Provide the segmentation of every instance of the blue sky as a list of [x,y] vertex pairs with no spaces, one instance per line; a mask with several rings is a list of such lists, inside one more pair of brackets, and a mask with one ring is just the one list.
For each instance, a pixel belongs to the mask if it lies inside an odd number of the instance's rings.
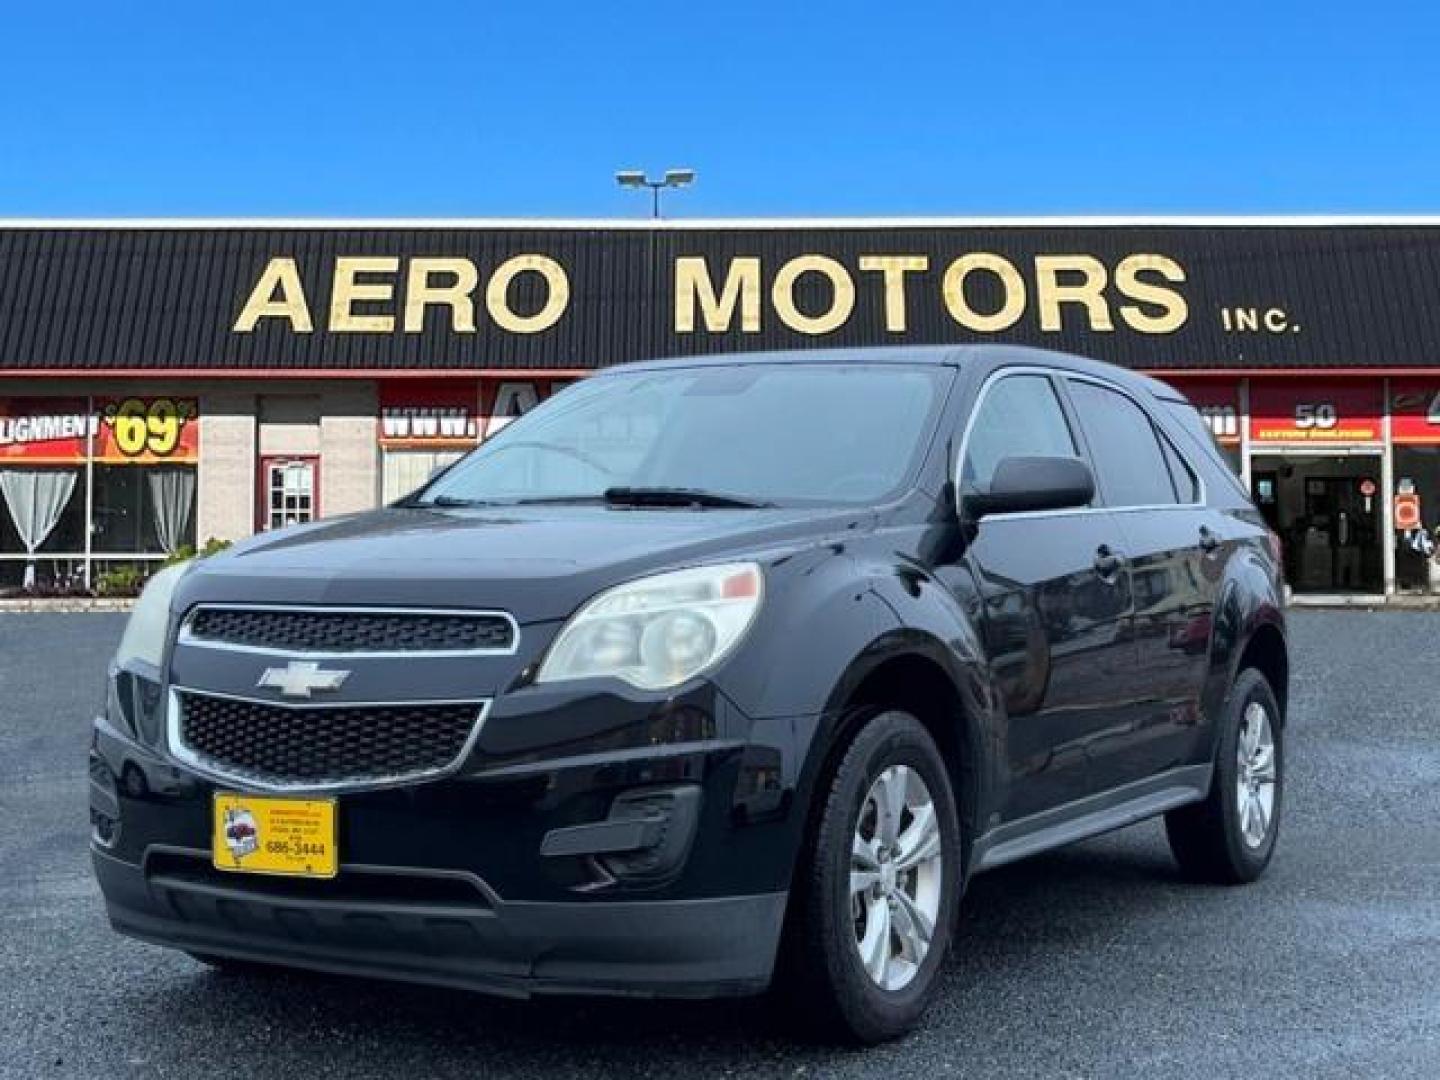
[[1440,211],[1440,8],[1428,3],[1062,3],[763,3],[402,3],[79,2],[11,0],[0,15],[0,215],[488,215],[641,216],[642,198],[615,188],[615,168],[693,166],[700,182],[669,203],[672,216],[1166,212]]

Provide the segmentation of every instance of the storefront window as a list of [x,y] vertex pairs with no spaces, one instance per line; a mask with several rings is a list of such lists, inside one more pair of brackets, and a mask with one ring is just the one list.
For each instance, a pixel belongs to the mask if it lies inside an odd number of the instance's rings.
[[[5,526],[0,529],[0,554],[5,556],[17,584],[31,586],[39,584],[42,576],[39,556],[51,554],[84,554],[84,523],[83,496],[76,498],[83,486],[81,470],[52,466],[38,467],[0,466],[0,498],[4,505]],[[46,562],[48,577],[55,576],[56,565]]]
[[198,410],[193,399],[131,397],[122,399],[0,398],[0,589],[67,590],[93,583],[99,556],[121,556],[148,565],[195,541],[196,462],[198,458]]
[[193,466],[121,466],[98,465],[94,468],[93,525],[92,551],[104,554],[172,554],[181,547],[193,547],[195,543],[195,495],[197,483],[196,470]]
[[[1411,496],[1418,505],[1418,526],[1411,528],[1396,527],[1396,588],[1405,593],[1440,594],[1440,532],[1440,446],[1422,446],[1396,446],[1394,453],[1394,473],[1397,496]],[[1397,513],[1397,525],[1404,523]]]

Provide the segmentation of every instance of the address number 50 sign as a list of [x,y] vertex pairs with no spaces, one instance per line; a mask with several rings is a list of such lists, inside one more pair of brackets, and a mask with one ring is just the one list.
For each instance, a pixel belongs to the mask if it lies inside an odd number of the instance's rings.
[[1294,414],[1295,428],[1302,430],[1329,430],[1337,426],[1339,418],[1337,408],[1331,401],[1311,403],[1300,402],[1295,405]]

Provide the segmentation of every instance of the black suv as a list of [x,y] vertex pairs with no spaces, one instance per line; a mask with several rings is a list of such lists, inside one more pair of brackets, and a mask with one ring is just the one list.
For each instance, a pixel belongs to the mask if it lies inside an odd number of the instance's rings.
[[1281,809],[1287,664],[1278,550],[1193,408],[1169,386],[1096,362],[1024,348],[975,347],[766,354],[624,365],[563,391],[393,507],[255,537],[222,554],[156,575],[130,618],[94,732],[90,784],[94,863],[115,929],[227,968],[274,964],[520,994],[562,992],[700,996],[783,989],[778,997],[839,1034],[870,1042],[898,1034],[920,1016],[951,944],[961,893],[972,874],[1162,813],[1173,852],[1187,875],[1222,883],[1254,880],[1271,858]]

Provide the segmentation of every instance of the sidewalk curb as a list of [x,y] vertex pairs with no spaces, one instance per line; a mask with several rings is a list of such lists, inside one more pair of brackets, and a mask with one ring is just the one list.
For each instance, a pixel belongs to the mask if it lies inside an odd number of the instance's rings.
[[0,615],[11,613],[46,613],[129,612],[136,601],[132,598],[112,598],[68,597],[64,598],[20,598],[0,599]]

